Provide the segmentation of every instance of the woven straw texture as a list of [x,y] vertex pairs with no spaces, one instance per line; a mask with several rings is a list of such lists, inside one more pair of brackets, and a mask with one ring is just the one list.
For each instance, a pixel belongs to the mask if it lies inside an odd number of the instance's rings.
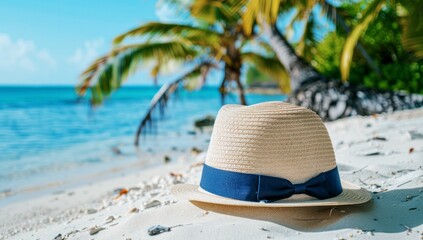
[[288,179],[294,183],[301,183],[323,172],[333,169],[336,165],[334,153],[328,133],[320,118],[310,110],[282,102],[268,102],[250,106],[232,105],[224,105],[217,116],[205,162],[210,166],[220,169],[238,172],[260,174]]
[[[266,102],[250,106],[232,105],[226,105],[222,107],[217,116],[205,162],[208,165],[219,169],[237,172],[266,175],[287,179],[295,184],[305,182],[311,178],[336,167],[336,161],[331,141],[325,126],[317,114],[305,108],[282,102]],[[367,191],[350,183],[342,181],[343,191],[340,195],[334,198],[323,200],[319,200],[304,194],[297,194],[287,199],[267,204],[235,200],[217,196],[207,192],[196,185],[181,184],[173,187],[172,193],[180,197],[195,201],[209,202],[219,204],[262,207],[285,207],[345,205],[363,203],[371,200],[371,194]]]

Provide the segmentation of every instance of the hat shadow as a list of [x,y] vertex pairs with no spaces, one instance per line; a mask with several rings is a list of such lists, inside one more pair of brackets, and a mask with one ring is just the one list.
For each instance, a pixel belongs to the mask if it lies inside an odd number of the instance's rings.
[[369,231],[390,233],[403,232],[408,228],[412,228],[423,224],[423,195],[422,188],[412,188],[387,191],[373,194],[373,200],[368,203],[359,205],[343,206],[315,207],[276,208],[254,207],[249,207],[222,205],[192,201],[193,204],[202,209],[222,214],[246,218],[271,222],[300,231],[313,232],[336,230],[348,228],[359,229]]

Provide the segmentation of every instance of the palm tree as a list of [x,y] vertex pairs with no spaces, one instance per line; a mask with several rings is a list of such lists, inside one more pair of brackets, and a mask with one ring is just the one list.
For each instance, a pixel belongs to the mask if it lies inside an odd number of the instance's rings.
[[[259,23],[263,34],[268,40],[269,44],[284,67],[290,75],[292,93],[288,100],[289,102],[307,107],[318,113],[323,119],[332,120],[357,114],[362,115],[367,115],[389,111],[419,107],[423,105],[423,97],[419,95],[408,94],[393,92],[382,92],[369,89],[365,89],[332,79],[327,79],[317,71],[303,58],[297,53],[277,27],[276,22],[280,12],[286,10],[286,5],[295,6],[295,2],[291,3],[288,1],[270,0],[268,1],[248,1],[244,17],[244,26],[246,34],[251,33],[255,22]],[[317,0],[308,0],[306,6],[312,6],[324,2]],[[379,2],[375,1],[369,8],[375,10],[379,10],[380,6]],[[363,20],[367,23],[372,22],[366,14]],[[357,35],[358,30],[353,29],[350,35]]]
[[[107,54],[99,58],[81,74],[81,83],[77,86],[77,93],[84,96],[89,88],[93,104],[100,104],[106,97],[119,88],[128,77],[139,69],[139,66],[147,61],[154,61],[155,65],[152,69],[152,76],[156,80],[163,65],[173,61],[183,62],[185,67],[192,69],[182,77],[164,85],[154,97],[146,114],[141,121],[136,135],[135,144],[139,144],[139,136],[151,118],[154,109],[158,107],[163,108],[170,96],[179,85],[193,78],[201,77],[203,85],[210,71],[219,70],[223,72],[223,77],[219,89],[223,100],[229,85],[234,84],[238,91],[240,104],[247,104],[241,79],[241,68],[248,64],[252,64],[263,72],[275,76],[281,76],[284,69],[273,53],[266,51],[264,42],[257,44],[253,36],[245,36],[241,23],[241,16],[238,12],[230,11],[238,1],[213,1],[221,3],[217,5],[210,4],[210,1],[195,1],[189,6],[190,14],[193,20],[191,24],[149,22],[118,36],[114,40],[114,48]],[[124,42],[132,37],[130,45]],[[250,46],[255,43],[254,49]]]

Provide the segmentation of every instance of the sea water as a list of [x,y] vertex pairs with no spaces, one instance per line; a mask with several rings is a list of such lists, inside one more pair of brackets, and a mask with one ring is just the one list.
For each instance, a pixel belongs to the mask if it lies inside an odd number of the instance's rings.
[[[60,179],[66,176],[71,176],[82,169],[95,172],[105,168],[111,164],[123,165],[131,161],[140,160],[133,153],[133,146],[134,136],[141,118],[145,115],[151,99],[159,88],[146,86],[144,87],[124,87],[111,96],[100,106],[93,108],[89,103],[89,99],[79,99],[75,93],[73,87],[0,87],[0,192],[41,183],[49,180]],[[154,114],[155,121],[151,132],[141,138],[141,143],[138,149],[157,152],[178,149],[190,148],[197,145],[189,136],[193,135],[195,120],[211,115],[215,116],[221,105],[220,95],[215,87],[207,87],[197,91],[178,90],[175,96],[170,99],[164,115]],[[283,100],[285,96],[275,95],[247,94],[247,100],[249,104],[266,101]],[[237,95],[230,94],[226,99],[226,103],[237,103]],[[123,153],[117,156],[116,151]]]

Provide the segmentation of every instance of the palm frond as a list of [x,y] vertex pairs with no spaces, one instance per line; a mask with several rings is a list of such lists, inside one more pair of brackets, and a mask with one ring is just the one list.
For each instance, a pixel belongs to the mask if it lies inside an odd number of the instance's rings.
[[94,61],[94,63],[87,68],[81,75],[81,79],[80,83],[76,86],[76,92],[79,96],[83,96],[85,95],[88,88],[90,87],[91,81],[95,74],[101,66],[102,66],[108,61],[109,57],[110,56],[106,55],[101,57]]
[[262,50],[267,54],[274,54],[274,50],[268,43],[263,41],[259,41],[258,43],[260,51],[261,50]]
[[[340,24],[345,25],[340,27],[342,27],[343,30],[346,26],[348,29],[348,27],[345,22],[344,16],[347,15],[345,11],[342,7],[343,6],[335,6],[331,3],[325,0],[319,3],[321,9],[320,10],[320,15],[325,17],[332,22],[335,26],[336,28]],[[340,19],[342,22],[341,24],[339,21]],[[350,31],[348,30],[347,34]],[[338,28],[334,29],[337,30],[337,29]]]
[[286,36],[288,40],[290,40],[294,34],[294,24],[298,21],[303,19],[300,16],[300,12],[296,10],[295,11],[295,12],[288,22],[285,27],[285,36]]
[[[322,16],[326,16],[326,18],[330,20],[337,26],[340,24],[345,24],[345,21],[342,21],[342,23],[339,22],[339,18],[342,17],[343,12],[341,8],[337,7],[326,1],[322,1],[320,4],[321,8],[321,14]],[[344,29],[343,25],[342,28],[343,29]]]
[[191,91],[194,90],[199,89],[205,85],[207,77],[209,73],[212,68],[218,68],[218,66],[217,65],[210,62],[207,62],[207,64],[201,64],[199,68],[197,70],[193,71],[189,75],[185,77],[184,86],[184,88]]
[[377,16],[379,12],[384,4],[386,0],[374,0],[367,8],[360,22],[355,26],[346,39],[341,56],[340,67],[341,77],[344,81],[348,80],[354,51],[356,45],[360,37],[366,30],[369,25]]
[[164,64],[159,60],[161,59],[158,59],[155,64],[153,68],[151,69],[150,74],[153,79],[154,85],[157,85],[158,80],[157,82],[158,76],[159,74],[161,69],[161,65]]
[[152,122],[152,116],[155,110],[159,107],[160,111],[162,115],[168,101],[173,93],[177,90],[178,86],[186,80],[197,76],[202,74],[204,67],[208,67],[212,66],[209,62],[205,62],[195,67],[190,71],[181,77],[171,82],[164,84],[154,96],[150,102],[149,106],[144,116],[141,120],[136,133],[135,140],[135,145],[138,146],[139,144],[139,139],[141,135],[145,129],[148,124]]
[[236,3],[236,1],[209,0],[197,0],[192,2],[191,9],[191,15],[196,18],[204,21],[210,24],[215,24],[216,22],[221,24],[225,26],[228,25],[232,25],[236,23],[241,17],[239,11],[236,10],[239,8],[239,3]]
[[240,48],[242,52],[248,52],[252,50],[254,50],[254,52],[262,52],[266,54],[274,54],[274,51],[272,47],[265,41],[261,40],[257,38],[250,38],[241,42]]
[[92,85],[92,102],[94,105],[99,104],[109,95],[115,90],[120,87],[125,80],[138,69],[138,67],[143,60],[158,59],[163,62],[169,61],[175,59],[179,59],[188,61],[194,59],[198,53],[197,51],[179,42],[168,42],[164,43],[151,43],[137,44],[125,46],[112,50],[108,55],[101,58],[94,62],[81,76],[81,83],[77,86],[76,90],[79,95],[85,94],[86,88]]
[[[337,32],[341,32],[348,35],[351,31],[350,27],[347,24],[345,18],[347,15],[346,10],[332,5],[326,1],[320,3],[322,9],[322,13],[335,24]],[[363,45],[361,44],[359,39],[356,46],[357,49],[368,64],[371,69],[380,77],[382,76],[382,72],[379,67]]]
[[402,1],[400,6],[404,8],[401,11],[401,23],[403,27],[402,42],[403,46],[408,50],[412,52],[417,59],[423,59],[423,16],[422,12],[423,6],[423,1]]
[[192,41],[198,43],[205,42],[204,45],[210,43],[214,43],[218,42],[221,36],[218,32],[210,30],[188,25],[167,23],[155,22],[150,22],[139,27],[131,30],[125,33],[118,36],[114,39],[114,44],[119,44],[127,38],[132,37],[144,37],[153,38],[157,37],[170,39],[187,40]]
[[277,19],[279,14],[279,10],[282,0],[267,0],[265,1],[251,0],[246,4],[246,9],[243,15],[243,27],[245,35],[251,35],[253,30],[254,25],[257,18],[261,18],[268,23],[271,24],[275,23]]
[[264,56],[257,53],[251,52],[246,52],[241,55],[243,61],[252,65],[258,70],[263,73],[270,77],[271,79],[278,80],[279,85],[281,86],[281,90],[285,93],[290,93],[290,80],[289,75],[282,65],[279,60],[275,57]]

